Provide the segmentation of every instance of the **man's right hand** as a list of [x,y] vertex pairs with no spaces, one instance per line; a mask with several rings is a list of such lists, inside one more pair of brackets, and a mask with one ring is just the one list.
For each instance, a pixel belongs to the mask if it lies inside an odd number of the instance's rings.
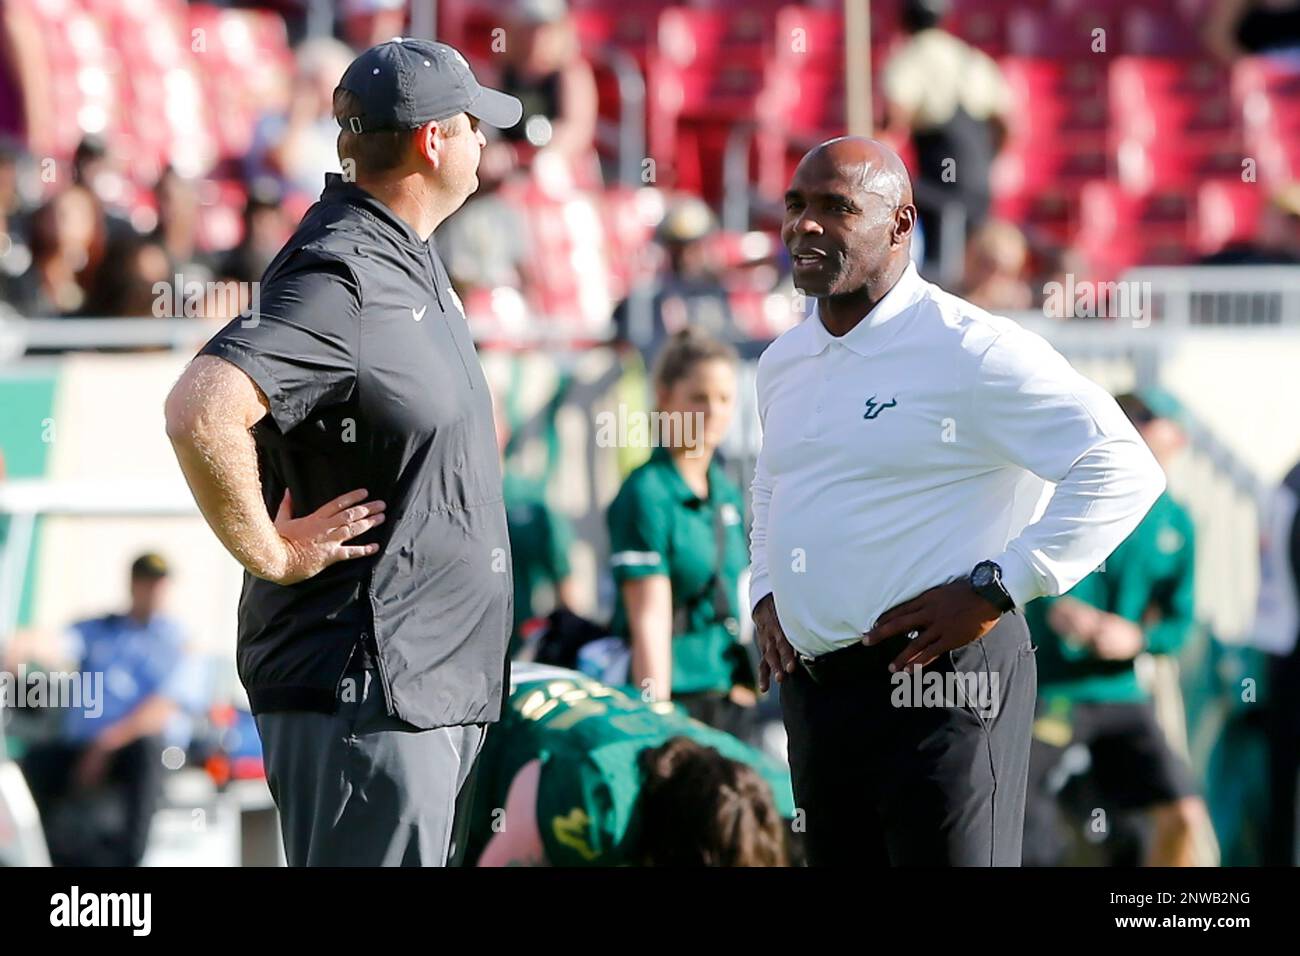
[[793,673],[797,665],[797,655],[784,634],[776,613],[773,596],[769,594],[762,599],[753,611],[756,637],[761,656],[759,671],[759,688],[765,694],[768,690],[772,676],[779,683],[783,682],[786,674]]
[[345,543],[384,522],[384,501],[366,501],[367,489],[357,489],[328,502],[314,512],[301,518],[293,518],[290,492],[286,491],[274,522],[283,547],[282,559],[277,565],[280,573],[266,578],[276,584],[289,585],[308,579],[337,562],[375,554],[379,549],[379,544],[349,545]]

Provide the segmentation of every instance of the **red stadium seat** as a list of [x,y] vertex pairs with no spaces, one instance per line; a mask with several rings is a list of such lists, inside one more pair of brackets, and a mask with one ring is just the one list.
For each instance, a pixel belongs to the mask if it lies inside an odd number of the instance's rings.
[[1205,179],[1241,179],[1246,158],[1234,137],[1219,138],[1211,137],[1198,138],[1186,137],[1180,139],[1167,139],[1152,143],[1145,143],[1132,139],[1120,141],[1116,150],[1118,182],[1134,192],[1163,191],[1189,191]]
[[1107,91],[1104,68],[1098,62],[1083,60],[1056,60],[1039,57],[1006,57],[998,62],[1016,103],[1011,119],[1014,137],[1028,141],[1028,145],[1057,143],[1062,136],[1099,138],[1108,123]]
[[1231,86],[1233,99],[1239,109],[1249,142],[1273,138],[1300,139],[1300,66],[1287,60],[1268,57],[1251,57],[1234,63]]
[[1134,138],[1147,142],[1187,134],[1223,135],[1233,126],[1234,117],[1228,92],[1228,76],[1224,69],[1208,61],[1168,58],[1126,57],[1114,59],[1110,69],[1110,101],[1113,126],[1122,138]]
[[1080,192],[1080,225],[1076,240],[1081,250],[1100,275],[1110,278],[1136,263],[1165,264],[1180,264],[1188,261],[1192,249],[1190,223],[1191,208],[1187,197],[1179,194],[1136,194],[1122,189],[1113,183],[1099,181],[1086,184]]
[[1108,11],[1085,8],[1063,12],[1038,9],[1026,9],[1020,4],[1008,14],[1007,39],[1007,51],[1016,55],[1043,56],[1058,58],[1096,58],[1100,53],[1113,54],[1117,52],[1118,36],[1118,15]]
[[772,23],[758,14],[670,8],[660,16],[657,35],[658,41],[648,69],[650,151],[661,171],[659,182],[695,192],[715,201],[720,197],[721,163],[732,124],[754,118],[754,107],[760,93],[771,40]]
[[1257,183],[1229,182],[1204,183],[1197,192],[1195,207],[1195,243],[1197,251],[1202,254],[1211,254],[1230,244],[1251,239],[1268,194],[1267,188]]

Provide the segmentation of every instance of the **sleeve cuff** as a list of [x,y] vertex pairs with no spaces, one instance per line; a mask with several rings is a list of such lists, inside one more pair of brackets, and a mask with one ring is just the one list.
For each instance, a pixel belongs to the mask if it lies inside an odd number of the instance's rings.
[[657,575],[668,575],[668,570],[661,554],[655,551],[622,550],[611,554],[609,561],[613,577],[616,582]]
[[752,572],[749,592],[751,613],[762,600],[773,592],[765,572]]
[[301,416],[283,400],[279,384],[270,368],[251,350],[241,345],[218,340],[213,341],[199,353],[219,358],[233,365],[246,375],[266,397],[270,415],[283,434],[299,423]]
[[992,559],[1001,569],[1002,584],[1014,602],[1017,609],[1023,609],[1028,602],[1046,594],[1038,575],[1026,559],[1014,551],[1008,550]]

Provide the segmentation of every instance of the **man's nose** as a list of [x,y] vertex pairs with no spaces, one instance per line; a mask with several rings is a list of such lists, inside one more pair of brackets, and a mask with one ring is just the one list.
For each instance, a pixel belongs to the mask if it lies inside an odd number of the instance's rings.
[[801,215],[795,222],[792,227],[795,234],[820,234],[823,230],[819,223],[812,217],[805,215]]
[[484,132],[480,129],[476,129],[475,134],[478,142],[481,148],[486,148],[487,142]]

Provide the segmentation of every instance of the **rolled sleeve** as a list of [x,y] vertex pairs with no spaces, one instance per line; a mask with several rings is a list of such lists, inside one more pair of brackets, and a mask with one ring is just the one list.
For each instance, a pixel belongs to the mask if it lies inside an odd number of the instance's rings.
[[345,400],[355,385],[359,336],[360,288],[351,270],[341,261],[301,250],[262,286],[256,308],[233,320],[206,344],[199,354],[217,356],[242,370],[266,396],[272,419],[283,434],[297,426],[318,408]]

